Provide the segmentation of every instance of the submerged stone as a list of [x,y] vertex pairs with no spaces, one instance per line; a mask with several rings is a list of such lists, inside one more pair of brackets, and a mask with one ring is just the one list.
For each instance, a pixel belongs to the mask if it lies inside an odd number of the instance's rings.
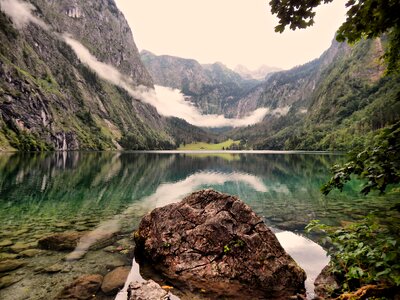
[[263,222],[246,204],[236,197],[210,190],[203,190],[190,195],[178,203],[155,209],[143,218],[135,235],[135,240],[137,245],[136,252],[139,259],[144,257],[175,284],[184,286],[194,290],[206,290],[218,296],[229,296],[246,298],[249,294],[254,299],[287,299],[291,296],[304,292],[305,273],[290,256],[286,253],[273,233]]
[[12,259],[14,259],[18,257],[18,254],[10,253],[0,253],[0,261]]
[[76,247],[78,243],[80,238],[82,237],[84,233],[82,232],[65,232],[61,233],[57,233],[43,238],[38,241],[39,248],[48,250],[63,251],[74,250]]
[[2,289],[10,286],[16,283],[22,279],[22,277],[17,277],[10,275],[6,275],[8,276],[0,277],[0,289]]
[[49,273],[57,273],[63,270],[63,265],[57,263],[57,264],[52,265],[47,267],[43,269],[44,272]]
[[29,232],[29,229],[25,228],[21,229],[17,231],[14,231],[13,234],[16,238],[17,237],[21,235]]
[[44,252],[38,249],[29,249],[24,251],[23,251],[18,254],[22,256],[23,257],[34,257],[39,255],[43,253]]
[[79,278],[63,289],[55,299],[80,299],[84,300],[89,299],[93,299],[95,294],[98,292],[102,283],[103,277],[97,274],[95,275],[86,275]]
[[129,267],[119,267],[105,275],[103,282],[101,286],[101,290],[107,295],[114,295],[123,287],[128,276],[131,268]]
[[3,247],[5,247],[13,245],[13,242],[11,240],[5,239],[7,240],[0,241],[0,248]]
[[9,248],[15,253],[19,253],[26,250],[34,248],[38,245],[37,244],[36,242],[32,243],[28,243],[18,242]]
[[0,272],[6,272],[14,270],[19,268],[25,264],[23,261],[17,260],[13,259],[15,260],[9,260],[1,261],[0,264]]

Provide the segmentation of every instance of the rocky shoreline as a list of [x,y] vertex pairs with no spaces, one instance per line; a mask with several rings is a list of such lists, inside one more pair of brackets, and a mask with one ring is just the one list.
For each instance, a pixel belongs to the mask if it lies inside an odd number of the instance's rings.
[[[34,230],[40,226],[24,226],[19,230],[2,230],[0,244],[0,299],[65,299],[66,295],[71,299],[92,299],[93,294],[97,295],[97,299],[112,300],[127,278],[114,270],[122,270],[122,274],[127,274],[131,268],[133,253],[133,243],[130,236],[132,229],[114,232],[113,234],[102,233],[98,231],[99,226],[92,220],[76,220],[69,222],[59,222],[54,225],[43,227],[43,230]],[[93,231],[97,235],[87,252],[79,252],[81,256],[75,256],[75,259],[69,259],[71,254],[75,252],[80,241],[85,236],[93,237]],[[100,289],[95,294],[96,286],[100,282]],[[53,228],[58,231],[52,233]],[[114,280],[118,277],[119,281]]]
[[[0,244],[0,290],[21,282],[25,275],[24,268],[33,268],[29,258],[41,256],[43,261],[55,254],[57,259],[52,258],[42,267],[35,266],[32,271],[35,276],[52,276],[56,279],[60,275],[72,273],[81,275],[69,276],[58,290],[46,288],[53,299],[113,299],[125,285],[127,300],[142,299],[153,300],[166,299],[214,299],[222,296],[232,299],[241,299],[250,293],[254,299],[306,299],[304,287],[305,273],[281,246],[275,236],[259,217],[246,204],[236,197],[210,190],[203,190],[191,194],[178,203],[169,205],[154,210],[143,218],[136,232],[108,232],[97,229],[87,231],[66,230],[40,237],[34,242],[26,243],[2,240]],[[126,282],[131,269],[133,255],[141,265],[141,271],[146,279],[130,282]],[[89,263],[86,269],[75,273],[77,264],[88,259]],[[95,267],[90,268],[90,264],[94,264],[94,257],[101,257],[104,262]],[[319,278],[317,289],[323,294],[324,281]],[[152,271],[145,273],[150,264]],[[90,239],[90,244],[81,242]]]

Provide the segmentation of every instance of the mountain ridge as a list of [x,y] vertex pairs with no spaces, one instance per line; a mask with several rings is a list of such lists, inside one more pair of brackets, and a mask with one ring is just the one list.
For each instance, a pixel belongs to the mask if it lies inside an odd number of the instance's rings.
[[146,50],[141,50],[141,58],[156,84],[181,90],[183,94],[189,97],[191,102],[205,114],[223,114],[227,117],[232,117],[233,115],[229,113],[225,114],[227,108],[231,103],[236,101],[249,90],[258,84],[260,81],[244,79],[237,73],[227,67],[223,64],[218,62],[213,64],[201,64],[197,61],[193,59],[189,59],[168,55],[156,55]]
[[[398,75],[384,76],[385,67],[380,61],[387,42],[385,36],[374,40],[364,40],[353,46],[333,41],[331,47],[315,60],[292,69],[274,72],[262,80],[249,80],[220,63],[202,65],[195,60],[169,56],[157,56],[147,51],[138,52],[129,26],[113,0],[62,0],[58,1],[32,0],[28,3],[17,0],[0,0],[19,4],[28,14],[29,23],[19,26],[13,15],[0,12],[0,150],[38,151],[43,150],[173,149],[184,143],[199,141],[219,141],[225,138],[241,140],[241,145],[254,149],[345,150],[361,144],[376,132],[400,120],[400,80]],[[218,114],[230,118],[244,117],[260,108],[268,111],[261,123],[243,128],[210,130],[194,126],[181,119],[161,116],[151,101],[142,101],[143,91],[151,91],[155,83],[179,89],[203,114]],[[92,56],[94,64],[100,64],[100,69],[86,64],[80,52],[81,48]],[[106,80],[115,70],[129,85],[118,84],[120,78]],[[74,39],[81,47],[71,47],[65,34]],[[100,72],[109,72],[105,77]]]
[[[154,87],[152,79],[141,61],[128,24],[113,0],[92,1],[74,0],[47,1],[43,0],[32,0],[31,3],[14,0],[8,0],[8,5],[17,5],[7,12],[12,16],[5,15],[3,6],[0,15],[0,114],[0,149],[5,150],[15,149],[25,151],[52,150],[80,150],[129,149],[169,149],[177,147],[170,131],[173,131],[167,118],[160,116],[155,108],[131,95],[125,90],[99,77],[99,74],[79,59],[76,52],[66,43],[64,37],[66,33],[80,43],[102,64],[111,66],[126,77],[133,88],[140,86],[150,88]],[[27,16],[27,23],[17,27],[18,16],[18,9],[22,9]]]
[[244,79],[249,79],[262,80],[266,79],[267,76],[272,73],[281,71],[283,70],[282,68],[264,65],[262,65],[259,67],[255,69],[250,69],[243,65],[239,64],[234,68],[233,69],[236,73],[240,74]]
[[251,147],[258,149],[322,150],[338,150],[345,151],[362,145],[376,133],[380,130],[400,120],[400,100],[399,75],[384,76],[385,65],[380,61],[385,41],[385,37],[373,40],[364,40],[351,47],[344,43],[340,44],[334,41],[331,47],[318,59],[293,69],[272,74],[266,81],[264,89],[254,106],[260,105],[278,106],[284,104],[290,105],[290,109],[286,116],[264,118],[263,122],[244,129],[237,129],[229,134],[236,139],[245,139]]

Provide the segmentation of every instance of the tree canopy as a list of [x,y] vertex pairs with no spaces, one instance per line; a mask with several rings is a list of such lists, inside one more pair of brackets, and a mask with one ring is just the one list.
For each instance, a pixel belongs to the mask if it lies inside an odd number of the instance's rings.
[[[354,43],[362,38],[375,38],[387,34],[389,41],[384,56],[387,63],[387,73],[399,72],[400,66],[400,1],[396,0],[349,0],[346,4],[347,9],[347,19],[340,27],[337,32],[336,39],[341,42],[346,41],[350,43]],[[275,27],[275,31],[281,33],[285,30],[286,26],[293,30],[305,28],[314,25],[315,8],[324,3],[332,2],[334,0],[271,0],[269,3],[271,7],[271,12],[277,16],[279,20],[279,24]]]

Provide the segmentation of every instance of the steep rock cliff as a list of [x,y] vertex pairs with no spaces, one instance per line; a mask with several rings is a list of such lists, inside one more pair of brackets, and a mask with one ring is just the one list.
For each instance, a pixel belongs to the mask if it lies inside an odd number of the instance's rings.
[[[68,34],[85,46],[96,59],[112,66],[128,78],[133,87],[140,86],[153,87],[152,79],[142,64],[130,30],[125,19],[112,0],[89,1],[67,0],[53,1],[31,0],[34,9],[31,13],[41,22],[30,22],[16,29],[16,22],[4,13],[0,13],[0,149],[39,150],[51,149],[62,150],[95,149],[115,149],[125,145],[132,149],[169,148],[173,146],[174,141],[165,130],[166,122],[157,112],[154,107],[135,99],[124,90],[102,79],[92,70],[78,59],[77,54],[61,39],[61,34]],[[26,6],[28,2],[19,2]]]

